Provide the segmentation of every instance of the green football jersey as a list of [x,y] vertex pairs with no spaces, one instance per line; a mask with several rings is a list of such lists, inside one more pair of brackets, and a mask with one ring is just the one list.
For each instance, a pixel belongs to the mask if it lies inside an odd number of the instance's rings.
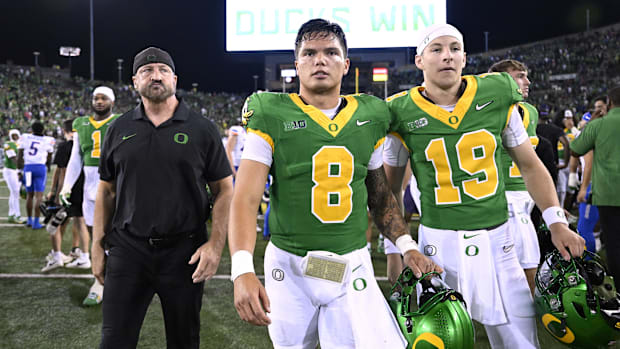
[[409,150],[412,170],[416,177],[421,194],[421,223],[431,228],[455,230],[473,230],[487,228],[507,221],[507,207],[504,174],[501,170],[501,135],[506,126],[515,103],[522,99],[521,93],[513,79],[506,73],[491,73],[478,76],[463,76],[466,86],[453,111],[449,112],[427,100],[421,93],[425,87],[417,87],[388,98],[388,105],[395,119],[392,125],[392,131]]
[[[505,189],[508,191],[527,191],[524,181],[518,168],[504,147],[501,148],[502,158],[502,170],[504,171],[505,185]],[[530,141],[535,148],[538,144],[539,139],[536,135],[536,128],[538,121],[538,110],[532,105],[526,102],[522,102],[518,104],[523,123],[529,137]]]
[[368,95],[342,96],[343,106],[332,121],[315,107],[305,104],[297,94],[259,93],[249,97],[244,108],[243,116],[249,132],[257,134],[269,143],[273,151],[273,162],[270,169],[273,181],[270,191],[271,209],[269,219],[269,226],[274,246],[303,257],[307,251],[322,250],[342,254],[364,247],[366,243],[365,234],[368,225],[367,212],[367,191],[365,183],[367,167],[373,152],[384,141],[390,122],[390,114],[384,101]]
[[[17,164],[16,162],[17,158],[18,148],[16,143],[12,141],[11,141],[4,143],[4,167],[10,169],[17,169]],[[9,158],[9,154],[11,154],[11,158]]]
[[109,117],[101,121],[97,121],[93,118],[87,116],[76,118],[73,123],[73,131],[76,132],[78,137],[84,166],[98,166],[101,152],[101,145],[108,127],[112,121],[116,119],[121,114],[114,114]]

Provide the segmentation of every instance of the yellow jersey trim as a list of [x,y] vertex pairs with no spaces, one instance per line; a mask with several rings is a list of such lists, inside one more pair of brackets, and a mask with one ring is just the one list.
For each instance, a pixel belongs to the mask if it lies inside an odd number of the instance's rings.
[[406,150],[410,153],[412,153],[411,152],[406,143],[402,137],[401,135],[396,132],[390,132],[389,134],[397,138],[402,144]]
[[338,113],[333,120],[329,118],[320,110],[314,106],[306,104],[302,101],[298,94],[292,93],[288,95],[294,103],[306,114],[332,136],[336,137],[339,133],[350,120],[358,107],[358,103],[354,96],[349,95],[347,96],[341,96],[347,101],[347,105],[341,110]]
[[91,116],[89,118],[89,122],[96,128],[94,129],[98,129],[100,128],[112,119],[116,114],[112,114],[107,118],[103,120],[98,121],[96,120]]
[[471,105],[477,91],[477,81],[474,76],[469,75],[461,78],[467,82],[467,86],[462,96],[458,100],[453,112],[449,112],[437,105],[432,103],[423,97],[421,93],[425,88],[421,86],[417,87],[411,89],[410,97],[414,103],[430,116],[437,120],[454,129],[457,129],[465,116]]
[[251,129],[249,128],[248,127],[247,132],[253,133],[264,139],[270,146],[272,150],[272,154],[273,153],[275,149],[273,140],[272,140],[271,136],[265,133],[255,129]]

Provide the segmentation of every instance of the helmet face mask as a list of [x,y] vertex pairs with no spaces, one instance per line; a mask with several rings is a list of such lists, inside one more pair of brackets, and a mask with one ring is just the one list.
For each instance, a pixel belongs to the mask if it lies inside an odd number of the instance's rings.
[[613,278],[607,275],[605,268],[597,255],[586,251],[583,257],[573,258],[569,261],[565,261],[558,251],[554,250],[546,256],[545,261],[539,266],[535,280],[536,284],[535,303],[537,316],[547,330],[559,341],[573,348],[584,348],[605,347],[610,342],[620,337],[620,302],[613,283]]
[[389,302],[398,322],[402,332],[408,343],[407,348],[461,348],[466,349],[474,347],[474,331],[472,322],[461,295],[446,285],[436,272],[424,274],[420,279],[416,279],[411,269],[405,268],[392,288]]

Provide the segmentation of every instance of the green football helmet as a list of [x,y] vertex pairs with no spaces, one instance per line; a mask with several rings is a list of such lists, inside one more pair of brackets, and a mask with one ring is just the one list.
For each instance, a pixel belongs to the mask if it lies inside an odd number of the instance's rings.
[[407,267],[403,271],[392,288],[389,302],[399,324],[400,328],[408,343],[407,349],[421,349],[425,348],[434,349],[454,348],[463,349],[474,348],[474,328],[461,294],[450,288],[445,284],[438,273],[434,272],[426,273],[419,280],[415,277],[411,269]]
[[583,256],[566,262],[557,249],[547,254],[544,262],[539,266],[535,279],[536,286],[535,301],[537,317],[549,333],[559,341],[573,348],[606,348],[609,342],[618,339],[620,335],[620,300],[616,291],[612,277],[608,275],[606,270],[598,255],[585,251]]

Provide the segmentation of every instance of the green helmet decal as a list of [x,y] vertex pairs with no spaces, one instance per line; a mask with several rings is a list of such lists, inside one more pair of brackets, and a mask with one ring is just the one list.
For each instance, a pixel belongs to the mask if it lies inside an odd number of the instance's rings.
[[558,250],[554,250],[545,257],[545,261],[539,266],[535,279],[536,286],[535,301],[537,317],[549,333],[559,341],[573,348],[592,348],[607,347],[609,342],[620,338],[620,300],[614,286],[613,279],[607,272],[599,256],[586,250],[583,256],[565,261]]
[[426,349],[462,348],[462,349],[474,348],[474,328],[462,297],[459,293],[447,286],[436,272],[424,274],[420,279],[415,278],[413,272],[407,267],[403,271],[392,288],[389,302],[398,322],[402,332],[408,343],[407,348]]

